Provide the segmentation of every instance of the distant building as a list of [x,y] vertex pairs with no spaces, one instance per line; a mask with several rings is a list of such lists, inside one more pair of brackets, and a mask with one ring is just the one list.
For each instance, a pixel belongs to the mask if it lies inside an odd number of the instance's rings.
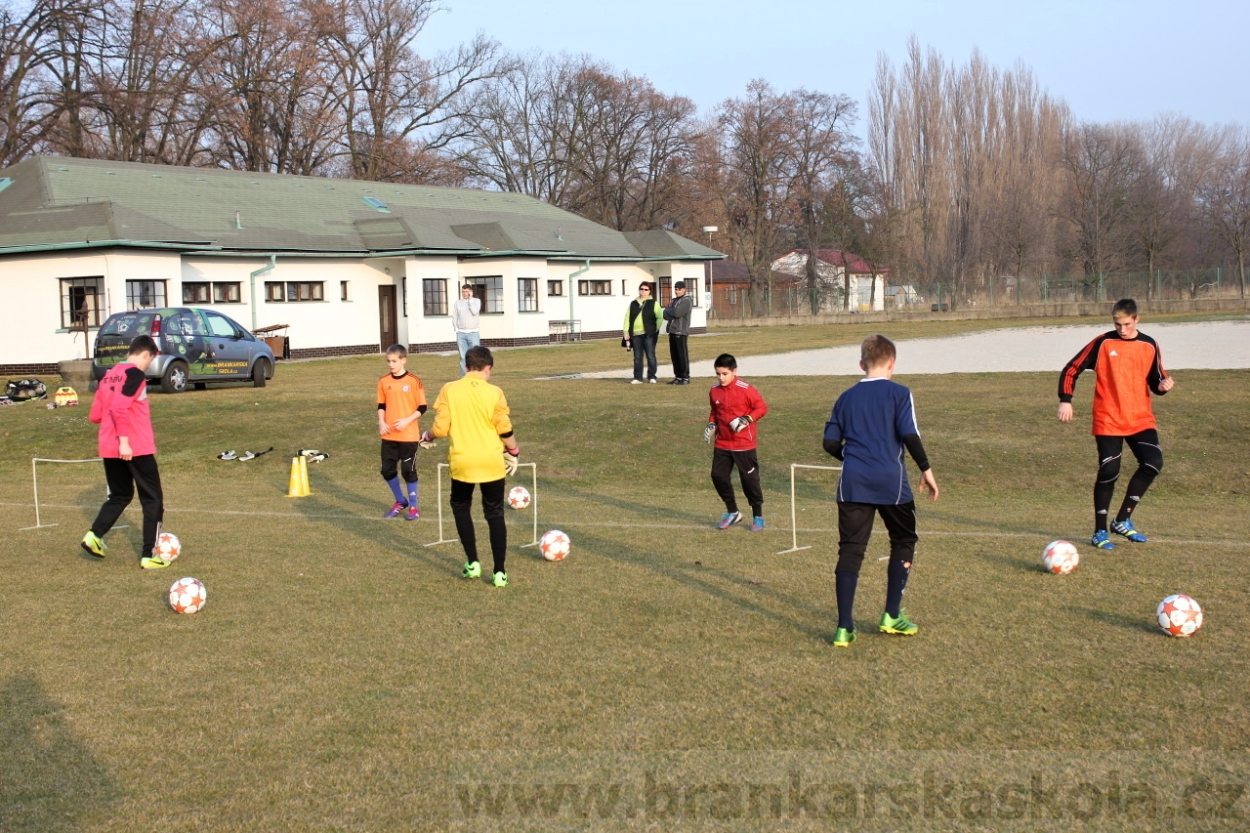
[[[836,312],[848,309],[852,311],[879,311],[885,308],[885,289],[891,271],[884,268],[874,268],[858,255],[838,250],[817,250],[817,273],[825,290],[823,311]],[[806,287],[808,250],[794,249],[773,262],[772,271],[792,277],[801,286]],[[849,290],[850,303],[845,303],[844,296]]]
[[667,231],[618,232],[524,195],[510,193],[39,156],[0,171],[0,293],[10,314],[0,334],[0,374],[54,372],[56,361],[84,356],[83,336],[69,329],[79,315],[94,329],[115,311],[185,305],[212,306],[250,328],[288,324],[292,358],[375,353],[396,342],[418,352],[455,349],[450,313],[461,284],[469,284],[483,301],[482,338],[487,347],[538,344],[566,338],[571,328],[586,338],[618,337],[627,303],[643,280],[658,283],[660,297],[669,297],[673,281],[685,280],[695,303],[692,329],[705,329],[704,264],[724,255]]

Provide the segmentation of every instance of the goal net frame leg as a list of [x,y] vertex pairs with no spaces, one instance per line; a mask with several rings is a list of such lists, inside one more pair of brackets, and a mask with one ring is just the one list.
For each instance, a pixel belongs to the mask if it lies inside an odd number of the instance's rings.
[[[532,472],[531,500],[533,540],[529,543],[519,546],[523,549],[539,545],[537,504],[538,504],[536,463],[531,463],[519,464],[518,468],[523,467],[530,467]],[[460,539],[445,539],[444,534],[444,523],[441,487],[442,481],[442,470],[450,465],[446,463],[438,463],[437,490],[438,519],[439,539],[423,546],[430,547],[447,543],[454,543]]]
[[536,463],[527,463],[523,464],[519,464],[518,468],[529,466],[532,470],[531,502],[533,531],[533,540],[529,543],[520,546],[521,549],[537,546],[541,543],[538,536],[538,516],[537,511],[538,503]]
[[799,468],[817,470],[842,471],[842,466],[821,466],[792,463],[790,467],[790,510],[792,534],[792,548],[780,551],[776,555],[787,554],[812,548],[811,545],[799,546],[797,542],[797,530],[795,484],[795,470]]
[[[36,522],[34,526],[19,528],[19,531],[25,531],[56,527],[60,523],[42,524],[39,506],[39,502],[37,478],[37,466],[38,462],[53,463],[89,463],[102,462],[102,457],[72,460],[68,459],[40,458],[36,457],[32,459],[32,477],[35,517]],[[117,525],[111,529],[127,529],[129,525]],[[106,483],[106,500],[110,494]]]
[[[423,546],[429,547],[458,541],[460,539],[444,539],[444,523],[441,484],[442,484],[442,470],[449,467],[449,463],[438,463],[436,479],[437,483],[438,530],[439,534],[439,539],[434,542],[428,543]],[[448,474],[450,480],[450,471]]]

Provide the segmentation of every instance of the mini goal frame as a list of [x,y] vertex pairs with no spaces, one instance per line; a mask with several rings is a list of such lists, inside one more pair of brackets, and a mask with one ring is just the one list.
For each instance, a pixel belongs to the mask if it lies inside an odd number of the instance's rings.
[[[26,531],[59,526],[60,523],[42,524],[40,515],[37,476],[37,464],[41,462],[46,463],[68,464],[91,463],[101,462],[102,458],[75,459],[77,460],[65,459],[43,458],[32,458],[32,482],[33,486],[35,515],[36,525],[28,527],[20,528],[19,531]],[[126,524],[112,527],[118,529],[128,528]],[[105,493],[107,498],[109,493],[106,485]]]
[[[459,539],[445,539],[444,534],[444,520],[442,494],[442,475],[444,468],[449,469],[449,463],[438,463],[437,473],[438,540],[425,544],[425,548],[458,541]],[[530,543],[524,544],[519,548],[527,548],[539,545],[537,508],[538,498],[536,463],[531,463],[518,464],[518,469],[527,467],[531,468],[532,478],[530,509],[532,513],[533,525],[533,539]]]
[[792,463],[790,467],[790,508],[792,535],[792,548],[780,551],[776,554],[786,554],[811,548],[811,545],[799,546],[797,542],[796,500],[795,491],[795,469],[802,469],[832,471],[842,471],[842,466],[823,466]]

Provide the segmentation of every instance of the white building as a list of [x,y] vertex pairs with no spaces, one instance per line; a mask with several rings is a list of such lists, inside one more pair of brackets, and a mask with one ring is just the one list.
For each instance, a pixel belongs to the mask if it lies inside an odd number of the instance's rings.
[[[826,296],[832,312],[847,309],[861,312],[880,311],[885,308],[886,282],[891,270],[883,268],[874,268],[862,258],[851,253],[837,250],[817,250],[817,273],[823,286],[828,290]],[[771,269],[775,272],[794,276],[801,286],[807,275],[808,250],[792,250],[772,263]],[[842,298],[849,291],[849,304],[844,304]]]
[[667,231],[618,232],[524,195],[507,193],[39,156],[0,171],[0,297],[10,316],[0,334],[0,374],[53,373],[57,361],[85,356],[83,335],[71,330],[77,314],[93,329],[112,313],[132,309],[190,305],[214,307],[251,329],[288,324],[291,358],[376,353],[397,342],[421,352],[455,350],[450,309],[465,282],[483,299],[482,340],[487,347],[539,344],[565,338],[571,329],[585,338],[619,337],[626,308],[643,280],[657,283],[661,300],[669,299],[672,282],[683,279],[695,301],[692,331],[705,330],[704,263],[724,255]]

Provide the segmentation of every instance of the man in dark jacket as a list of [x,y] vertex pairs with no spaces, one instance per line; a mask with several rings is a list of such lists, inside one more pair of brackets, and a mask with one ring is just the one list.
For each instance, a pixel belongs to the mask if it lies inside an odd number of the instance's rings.
[[674,296],[671,302],[663,311],[663,318],[668,321],[668,334],[671,360],[673,365],[674,379],[668,384],[683,385],[690,385],[690,376],[688,346],[688,339],[693,301],[686,293],[686,285],[684,281],[677,281],[674,285]]

